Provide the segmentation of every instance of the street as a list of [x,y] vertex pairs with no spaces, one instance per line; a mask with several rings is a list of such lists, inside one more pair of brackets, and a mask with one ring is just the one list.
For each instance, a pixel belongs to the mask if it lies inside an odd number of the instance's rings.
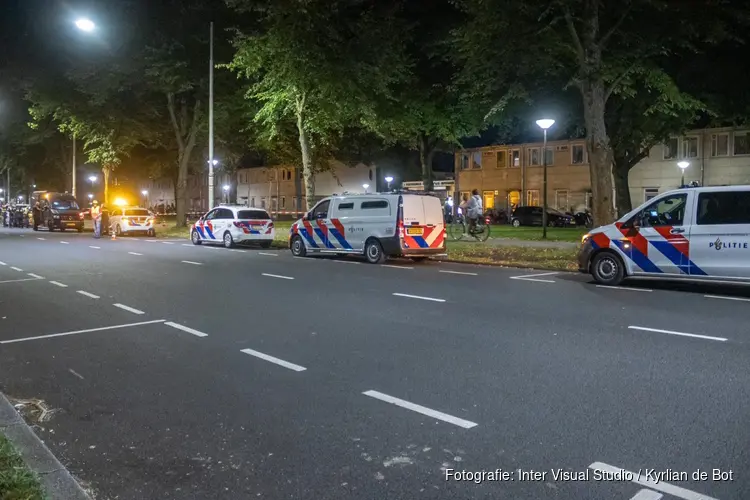
[[[1,228],[0,239],[0,391],[13,399],[42,399],[55,413],[34,429],[66,467],[102,499],[544,499],[750,499],[750,288],[635,280],[616,288],[598,287],[585,275],[431,262],[390,261],[379,267],[357,259],[293,258],[289,251],[195,246],[188,241],[141,238],[93,239],[91,235]],[[498,471],[507,472],[476,481],[454,479],[464,472]],[[562,480],[552,472],[560,470],[588,480]],[[594,471],[611,473],[609,480],[595,480]],[[693,479],[695,471],[706,471],[708,479]]]

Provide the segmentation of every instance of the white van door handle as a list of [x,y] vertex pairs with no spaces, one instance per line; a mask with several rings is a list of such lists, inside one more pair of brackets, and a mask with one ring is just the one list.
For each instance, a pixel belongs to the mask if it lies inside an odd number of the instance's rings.
[[685,229],[683,228],[674,228],[670,230],[670,234],[681,234],[685,232]]

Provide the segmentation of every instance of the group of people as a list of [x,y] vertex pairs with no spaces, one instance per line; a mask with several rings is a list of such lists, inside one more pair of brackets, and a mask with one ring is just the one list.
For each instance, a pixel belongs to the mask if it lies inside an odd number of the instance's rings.
[[6,203],[2,205],[2,223],[4,227],[21,227],[28,228],[31,223],[31,212],[29,209],[28,205],[20,204],[12,204]]
[[[474,231],[480,218],[484,213],[482,199],[477,188],[472,191],[470,198],[467,194],[463,195],[461,204],[459,206],[458,214],[465,214],[469,227],[470,232]],[[452,197],[448,197],[445,202],[444,209],[446,221],[451,221],[454,215],[453,210],[453,201]]]

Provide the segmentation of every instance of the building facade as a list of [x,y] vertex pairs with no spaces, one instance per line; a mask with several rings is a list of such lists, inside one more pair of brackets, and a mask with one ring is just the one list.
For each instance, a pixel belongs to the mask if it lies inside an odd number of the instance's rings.
[[[696,181],[705,186],[717,185],[750,184],[750,131],[745,129],[716,128],[691,131],[680,137],[673,137],[665,144],[655,146],[629,173],[629,184],[632,203],[636,206],[660,193],[680,186],[683,172],[676,164],[683,161],[690,163],[684,172],[686,183]],[[542,150],[543,143],[492,146],[462,151],[455,155],[455,164],[460,192],[466,195],[474,189],[480,190],[485,208],[510,209],[516,206],[542,204],[543,173]],[[548,141],[546,153],[548,206],[564,211],[576,211],[591,206],[591,186],[587,151],[583,140]]]

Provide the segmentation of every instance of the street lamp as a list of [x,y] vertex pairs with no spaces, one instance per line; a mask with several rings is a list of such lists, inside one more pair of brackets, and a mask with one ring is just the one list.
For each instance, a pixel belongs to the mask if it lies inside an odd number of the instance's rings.
[[225,202],[228,203],[229,201],[229,192],[230,186],[228,185],[224,185],[223,188],[223,190],[225,194]]
[[552,119],[541,119],[536,121],[536,124],[544,131],[544,139],[542,152],[543,166],[543,215],[542,219],[543,227],[543,239],[547,239],[547,222],[548,216],[547,212],[548,208],[547,187],[547,164],[546,159],[547,137],[547,131],[556,121]]
[[18,198],[19,201],[23,201],[24,198],[23,195],[19,195]]
[[87,195],[89,199],[89,203],[91,204],[94,196],[92,193],[90,193]]
[[367,189],[369,188],[369,184],[366,183],[361,186],[364,188],[365,192],[366,195],[367,193]]
[[680,187],[684,187],[685,185],[685,170],[689,167],[690,163],[686,161],[682,161],[677,163],[678,167],[681,169],[682,178],[681,179],[681,183]]
[[95,30],[96,26],[93,21],[87,18],[80,18],[74,22],[78,29],[85,32],[91,32]]
[[387,188],[389,192],[391,188],[391,182],[392,182],[394,178],[391,176],[387,176],[386,175],[385,180],[387,183]]

